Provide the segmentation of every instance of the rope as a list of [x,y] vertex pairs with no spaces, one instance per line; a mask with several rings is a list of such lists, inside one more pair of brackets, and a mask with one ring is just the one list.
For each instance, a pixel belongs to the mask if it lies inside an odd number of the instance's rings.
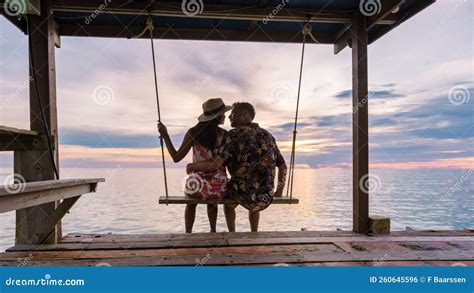
[[[147,18],[146,25],[143,31],[138,35],[131,37],[134,38],[139,38],[143,36],[148,30],[150,38],[151,46],[152,58],[153,64],[154,80],[155,88],[156,101],[157,103],[158,123],[161,123],[161,117],[160,106],[158,86],[156,65],[155,56],[153,37],[154,26],[153,21],[151,14]],[[160,135],[160,141],[162,160],[163,172],[166,197],[166,201],[168,202],[168,197],[169,197],[167,180],[166,165],[164,153],[164,148],[163,139]]]
[[303,28],[302,32],[303,36],[302,48],[299,75],[298,89],[297,96],[295,116],[292,143],[290,162],[288,183],[287,192],[286,196],[292,198],[293,190],[294,173],[295,155],[295,146],[296,142],[297,128],[299,109],[299,105],[301,89],[302,75],[303,70],[305,46],[308,34],[312,38],[315,43],[318,43],[317,39],[313,36],[312,32],[312,28],[310,22],[308,21]]

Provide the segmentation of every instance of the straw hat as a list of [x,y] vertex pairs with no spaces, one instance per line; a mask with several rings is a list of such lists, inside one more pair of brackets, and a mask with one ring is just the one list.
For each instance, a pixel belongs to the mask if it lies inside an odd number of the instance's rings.
[[213,98],[215,99],[210,99],[205,102],[202,106],[203,112],[198,118],[199,123],[200,122],[204,122],[212,120],[222,115],[226,112],[232,109],[232,106],[226,105],[224,103],[222,99],[220,98]]

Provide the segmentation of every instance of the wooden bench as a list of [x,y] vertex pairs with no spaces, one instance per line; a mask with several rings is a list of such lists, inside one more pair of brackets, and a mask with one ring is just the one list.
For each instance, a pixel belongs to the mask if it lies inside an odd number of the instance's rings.
[[[197,199],[186,196],[169,196],[167,199],[166,196],[161,196],[159,199],[159,204],[236,204],[236,202],[230,199],[207,200],[203,199]],[[299,204],[299,198],[279,197],[274,197],[272,204]]]
[[0,213],[3,213],[38,206],[44,204],[63,200],[50,215],[49,213],[44,222],[40,223],[29,223],[35,230],[34,237],[29,241],[33,244],[39,244],[48,238],[56,225],[83,194],[95,192],[98,182],[106,182],[102,177],[97,179],[73,179],[53,180],[39,181],[6,185],[0,186]]
[[[43,135],[36,131],[21,129],[0,125],[0,151],[36,151],[47,150],[48,148],[47,136]],[[53,149],[55,145],[54,140],[54,136],[50,137]]]

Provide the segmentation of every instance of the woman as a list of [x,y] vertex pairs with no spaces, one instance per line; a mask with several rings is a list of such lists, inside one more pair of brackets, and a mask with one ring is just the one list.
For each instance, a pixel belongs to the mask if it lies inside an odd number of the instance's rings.
[[[229,111],[233,107],[225,105],[221,98],[207,100],[202,106],[204,112],[198,118],[198,123],[187,131],[179,150],[175,149],[168,133],[165,125],[158,123],[158,130],[161,136],[164,140],[169,153],[175,163],[181,161],[188,153],[191,148],[193,149],[193,163],[212,159],[221,144],[226,131],[218,126],[223,124],[225,120],[225,112]],[[223,167],[215,172],[206,174],[199,172],[189,174],[186,180],[184,191],[186,195],[194,198],[203,199],[217,199],[223,196],[227,180],[225,167]],[[185,211],[185,223],[186,233],[191,233],[195,218],[196,208],[197,204],[187,204]],[[216,232],[216,225],[218,210],[217,204],[207,204],[207,212],[211,228],[210,232]]]

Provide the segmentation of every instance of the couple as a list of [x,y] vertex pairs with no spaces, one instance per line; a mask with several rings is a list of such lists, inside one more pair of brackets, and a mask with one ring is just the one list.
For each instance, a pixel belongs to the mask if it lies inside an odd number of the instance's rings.
[[[224,204],[224,212],[229,232],[235,232],[235,208],[240,204],[249,211],[249,219],[252,232],[258,230],[259,218],[259,213],[270,205],[274,196],[278,197],[282,196],[287,168],[286,164],[277,146],[274,138],[270,133],[253,122],[255,111],[251,104],[244,102],[234,103],[232,107],[225,105],[221,98],[207,100],[202,106],[204,112],[199,116],[197,124],[186,132],[180,148],[176,150],[171,140],[165,125],[158,123],[158,129],[174,162],[180,162],[193,148],[193,162],[187,165],[187,185],[193,180],[197,188],[186,189],[185,194],[191,197],[214,200],[222,198],[230,198],[238,204]],[[185,223],[186,233],[191,233],[195,217],[196,204],[187,204],[185,211]],[[216,233],[216,225],[218,209],[217,204],[207,204],[207,210],[211,231]],[[225,113],[232,109],[229,119],[233,128],[228,132],[220,127],[225,121]],[[278,183],[274,191],[274,183],[276,168],[278,168]],[[231,179],[227,180],[226,167]]]

